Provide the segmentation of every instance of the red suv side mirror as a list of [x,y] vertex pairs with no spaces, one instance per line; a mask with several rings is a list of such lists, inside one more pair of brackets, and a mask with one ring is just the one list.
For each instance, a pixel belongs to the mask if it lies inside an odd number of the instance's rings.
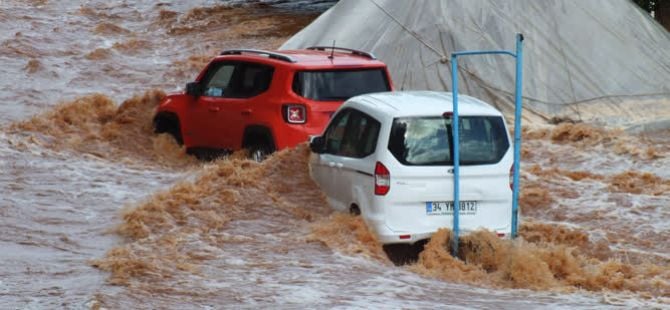
[[202,87],[200,83],[198,82],[191,82],[186,84],[186,94],[189,95],[196,97],[200,96],[202,92]]

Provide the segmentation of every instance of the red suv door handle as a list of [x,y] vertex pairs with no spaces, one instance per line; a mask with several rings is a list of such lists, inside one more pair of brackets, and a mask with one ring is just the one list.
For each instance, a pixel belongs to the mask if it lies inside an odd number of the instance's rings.
[[242,115],[247,116],[251,115],[252,114],[252,110],[250,109],[244,109],[246,110],[242,110],[241,113]]
[[210,106],[209,105],[208,110],[212,112],[216,112],[220,111],[220,108],[216,106]]

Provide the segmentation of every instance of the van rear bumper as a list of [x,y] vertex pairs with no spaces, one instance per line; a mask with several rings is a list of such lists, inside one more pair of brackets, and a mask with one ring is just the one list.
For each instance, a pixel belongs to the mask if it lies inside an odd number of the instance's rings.
[[[367,219],[369,220],[369,224],[376,236],[379,242],[383,244],[413,244],[421,240],[430,239],[437,230],[417,232],[413,231],[396,231],[392,230],[382,221]],[[511,231],[510,227],[503,227],[503,228],[493,230],[498,234],[498,236],[505,239],[509,239],[511,235]],[[460,232],[461,237],[473,231],[472,230],[462,229]],[[451,229],[451,227],[445,227],[443,228]]]

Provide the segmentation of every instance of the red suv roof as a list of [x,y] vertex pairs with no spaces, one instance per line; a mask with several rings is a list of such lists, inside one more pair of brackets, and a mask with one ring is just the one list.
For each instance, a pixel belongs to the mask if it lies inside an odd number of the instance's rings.
[[[372,54],[354,50],[336,48],[332,51],[326,47],[314,47],[309,49],[297,50],[286,50],[269,52],[256,50],[233,50],[225,51],[216,58],[227,59],[234,59],[239,57],[240,60],[250,57],[264,57],[281,63],[299,68],[307,68],[340,66],[373,67],[386,66],[383,62],[379,61]],[[285,60],[282,56],[286,56]]]

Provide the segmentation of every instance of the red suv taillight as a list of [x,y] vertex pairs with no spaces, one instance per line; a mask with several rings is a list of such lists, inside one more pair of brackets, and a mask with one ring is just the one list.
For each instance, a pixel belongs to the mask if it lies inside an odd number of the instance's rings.
[[306,122],[306,110],[305,106],[301,105],[291,104],[286,104],[288,105],[283,105],[282,110],[283,117],[286,122],[292,124],[302,124]]
[[510,189],[514,190],[514,165],[512,165],[510,169],[509,176],[509,183]]
[[375,195],[385,195],[389,192],[391,183],[390,178],[390,173],[388,169],[381,163],[377,161],[375,168],[375,176],[374,174],[375,181]]

